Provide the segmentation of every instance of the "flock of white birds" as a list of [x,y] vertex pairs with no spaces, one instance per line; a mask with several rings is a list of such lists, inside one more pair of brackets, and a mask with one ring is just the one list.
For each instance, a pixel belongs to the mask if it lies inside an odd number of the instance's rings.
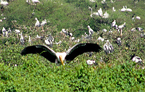
[[[121,38],[123,34],[122,32],[124,27],[126,26],[126,22],[122,23],[124,24],[118,25],[117,24],[115,19],[110,26],[115,29],[120,33],[120,37],[117,38],[116,41],[119,47],[120,45],[121,47]],[[112,53],[114,50],[113,46],[109,41],[108,39],[105,39],[100,36],[99,36],[97,40],[103,41],[102,42],[106,40],[106,42],[103,47],[104,50],[106,54]],[[89,6],[88,8],[92,11],[91,12],[90,17],[97,16],[102,17],[100,18],[105,18],[105,19],[110,17],[108,13],[107,12],[106,10],[104,14],[102,8],[98,9],[97,12],[93,12],[93,8]],[[69,30],[67,29],[62,29],[62,31],[60,33],[64,36],[64,40],[66,36],[69,36],[71,40],[77,43],[80,42],[80,39],[75,39],[75,37],[73,37],[73,33],[69,32]],[[60,44],[62,43],[61,39],[59,42],[52,43],[54,42],[54,39],[52,35],[47,36],[44,40],[45,44],[51,47],[52,47],[53,44]],[[38,31],[38,28],[41,27],[42,27],[42,32],[44,31],[44,27],[49,21],[45,19],[40,23],[38,19],[36,18],[34,19],[36,20],[35,25],[36,31]],[[23,46],[24,45],[26,40],[25,39],[25,38],[22,33],[24,33],[19,30],[20,29],[15,29],[15,33],[17,34],[17,38],[21,39],[20,40],[20,42]],[[92,28],[88,25],[87,27],[88,29],[88,33],[90,34],[86,34],[86,32],[83,36],[82,34],[82,39],[89,39],[93,37],[91,36],[95,33]],[[12,32],[10,28],[6,30],[4,26],[2,29],[2,33],[3,37],[9,37],[9,34],[12,33]],[[27,3],[31,5],[35,5],[33,4],[37,5],[37,3],[41,3],[40,2],[39,0],[26,0],[26,4]],[[126,6],[122,6],[124,7],[118,11],[125,12],[130,12],[134,11]],[[134,57],[132,57],[132,60],[137,63],[140,62],[142,62],[141,58],[138,58],[140,57],[134,55]],[[5,7],[9,4],[7,1],[5,1],[1,0],[0,4]],[[88,65],[92,65],[95,64],[95,61],[93,60],[88,60],[87,63]],[[134,22],[136,18],[138,20],[142,19],[138,16],[133,15],[132,18],[132,19]],[[29,35],[28,41],[31,46],[32,43],[31,38]],[[117,11],[114,6],[113,8],[112,6],[112,11],[115,12]],[[104,4],[106,3],[106,0],[102,0],[101,3]],[[42,37],[38,35],[37,34],[36,38],[41,38],[39,39],[44,38]],[[89,2],[96,3],[96,0],[89,0],[91,1]],[[0,20],[0,22],[1,22],[6,19],[5,16],[4,18]],[[136,29],[136,28],[132,28],[131,31],[135,31]],[[104,29],[101,31],[106,32],[107,32],[107,29]],[[140,27],[137,28],[140,31],[143,29]],[[112,3],[114,3],[114,1],[112,0],[109,1]],[[3,14],[0,15],[3,16]],[[110,31],[108,32],[113,32],[111,31]],[[142,35],[144,35],[143,33]],[[20,38],[19,36],[20,34]]]

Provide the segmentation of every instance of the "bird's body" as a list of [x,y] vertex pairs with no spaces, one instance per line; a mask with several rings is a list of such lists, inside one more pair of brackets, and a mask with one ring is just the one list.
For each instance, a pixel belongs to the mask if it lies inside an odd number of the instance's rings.
[[121,46],[121,39],[122,38],[118,37],[116,43],[119,45],[117,46]]
[[89,65],[92,65],[96,63],[95,60],[88,60],[85,62]]
[[109,15],[106,11],[102,17],[103,18],[109,18]]
[[115,19],[112,23],[111,27],[115,27],[116,25],[116,21]]
[[101,16],[103,16],[103,12],[101,7],[98,11],[99,16],[103,17]]
[[29,46],[23,49],[21,53],[21,55],[24,55],[32,53],[33,54],[39,53],[39,54],[49,60],[50,62],[54,63],[58,64],[56,63],[62,63],[60,64],[64,65],[66,64],[62,61],[70,61],[72,60],[79,55],[84,53],[87,52],[92,52],[90,51],[94,52],[98,52],[102,49],[101,48],[98,44],[88,43],[79,43],[81,44],[77,44],[73,46],[73,47],[69,49],[65,52],[56,52],[51,49],[48,47],[43,45],[39,45]]
[[7,6],[8,4],[8,2],[6,1],[1,0],[0,4],[4,6]]
[[114,7],[112,7],[112,10],[115,12],[116,11]]
[[32,2],[38,4],[36,3],[40,3],[40,1],[38,0],[32,0]]
[[22,31],[20,35],[21,36],[20,39],[21,44],[24,45],[24,38],[22,34]]
[[40,23],[38,19],[36,18],[34,19],[36,20],[35,27],[40,27]]
[[88,26],[89,32],[89,36],[92,36],[94,32],[92,28],[88,25],[87,28]]
[[108,54],[114,51],[114,49],[112,45],[109,41],[110,40],[107,40],[103,47],[106,54]]
[[132,56],[131,54],[131,60],[137,63],[142,63],[142,59],[138,56],[137,57],[134,53]]

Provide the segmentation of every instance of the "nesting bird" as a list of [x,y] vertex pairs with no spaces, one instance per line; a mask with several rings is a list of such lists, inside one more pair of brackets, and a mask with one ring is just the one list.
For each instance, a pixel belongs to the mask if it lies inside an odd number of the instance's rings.
[[108,54],[114,51],[114,49],[112,45],[109,41],[110,40],[106,40],[106,42],[103,47],[106,54]]
[[42,29],[43,31],[43,27],[47,22],[45,18],[41,23]]
[[22,34],[22,33],[21,31],[20,37],[20,41],[23,46],[24,44],[24,38]]
[[132,56],[131,54],[131,60],[137,63],[141,63],[139,64],[143,63],[141,58],[140,57],[135,55],[134,53]]
[[4,6],[7,6],[8,4],[8,2],[6,1],[1,0],[0,4]]
[[118,37],[116,42],[118,46],[121,46],[121,39],[122,38]]
[[94,32],[92,28],[88,25],[87,27],[88,27],[89,32],[89,36],[92,36]]
[[102,49],[101,48],[98,44],[90,43],[80,43],[73,46],[73,47],[69,49],[65,52],[56,52],[49,48],[49,47],[42,45],[35,45],[26,47],[22,50],[21,55],[24,55],[32,53],[33,54],[39,53],[39,54],[49,60],[50,62],[58,64],[58,63],[62,63],[60,64],[65,65],[66,61],[70,61],[72,60],[79,55],[80,55],[86,52],[98,52]]
[[97,63],[96,64],[95,60],[88,60],[86,61],[87,65],[96,65]]
[[35,27],[40,27],[41,25],[38,19],[36,18],[34,19],[36,20]]

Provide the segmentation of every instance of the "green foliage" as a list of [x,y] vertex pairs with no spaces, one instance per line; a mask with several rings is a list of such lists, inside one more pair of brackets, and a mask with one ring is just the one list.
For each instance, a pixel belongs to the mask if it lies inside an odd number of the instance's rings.
[[[142,69],[142,66],[131,61],[130,56],[131,54],[135,54],[141,57],[144,62],[145,54],[145,47],[144,38],[140,38],[140,32],[131,32],[130,29],[134,27],[140,27],[144,28],[145,24],[144,2],[140,0],[141,1],[136,4],[129,0],[116,0],[115,4],[107,0],[107,7],[103,8],[105,6],[100,2],[103,0],[97,0],[96,3],[92,3],[87,0],[56,0],[53,2],[51,2],[55,0],[39,0],[42,2],[37,5],[35,10],[35,5],[30,5],[25,2],[25,0],[14,0],[13,2],[9,2],[9,6],[5,7],[4,16],[0,16],[0,18],[6,17],[7,19],[2,21],[0,25],[0,30],[4,26],[7,30],[9,27],[12,29],[12,33],[10,33],[8,38],[1,36],[0,41],[0,92],[8,91],[12,92],[35,91],[57,92],[64,91],[85,91],[89,92],[108,91],[122,91],[145,92],[145,69]],[[21,56],[20,53],[24,47],[29,46],[28,40],[28,36],[31,35],[32,45],[39,44],[44,44],[43,40],[39,39],[36,39],[36,35],[38,34],[42,36],[51,34],[55,38],[55,42],[63,41],[58,45],[54,44],[52,49],[58,52],[60,51],[64,51],[76,44],[76,42],[70,41],[68,37],[64,37],[60,32],[62,28],[68,29],[71,33],[72,32],[75,39],[80,39],[82,34],[87,33],[88,35],[88,24],[95,32],[91,40],[81,40],[81,42],[89,42],[98,43],[103,48],[104,42],[97,41],[97,39],[101,34],[105,39],[109,39],[115,49],[113,53],[106,55],[103,50],[99,53],[93,53],[93,57],[89,57],[87,53],[78,56],[72,61],[68,63],[64,66],[58,66],[55,64],[50,62],[41,56],[37,54],[30,54],[25,56]],[[118,45],[114,43],[120,35],[116,30],[111,28],[111,24],[114,19],[116,20],[118,25],[126,22],[126,26],[123,30],[122,42],[122,46],[118,47]],[[110,16],[107,20],[97,16],[90,17],[90,11],[87,6],[93,7],[93,12],[95,12],[101,7],[103,10],[103,12],[107,11]],[[44,26],[44,33],[39,27],[38,29],[34,27],[35,23],[35,17],[37,17],[40,22],[45,19],[51,21]],[[14,31],[14,29],[19,29],[23,34],[25,40],[25,44],[21,46],[20,41]],[[88,66],[85,61],[89,59],[93,59],[99,64],[96,66]],[[123,5],[127,5],[129,8],[133,9],[133,12],[120,12],[119,9],[121,9]],[[133,14],[135,14],[141,17],[141,20],[132,21],[131,18]],[[113,31],[112,35],[107,32],[102,34],[101,30],[105,28],[108,30],[112,30]],[[99,61],[101,57],[105,62],[101,63]],[[113,5],[117,11],[115,12],[112,11]],[[94,7],[97,2],[97,9]],[[15,19],[17,22],[13,22]],[[35,14],[33,15],[33,11]]]

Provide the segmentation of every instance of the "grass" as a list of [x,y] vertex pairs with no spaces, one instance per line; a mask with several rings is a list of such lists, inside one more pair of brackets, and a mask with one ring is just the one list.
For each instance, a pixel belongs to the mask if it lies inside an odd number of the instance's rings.
[[[144,61],[145,47],[144,38],[140,37],[140,31],[131,32],[130,29],[134,27],[140,27],[144,28],[145,24],[144,19],[145,14],[144,11],[145,6],[143,1],[138,2],[136,4],[129,0],[116,0],[113,4],[108,1],[107,2],[108,7],[104,9],[102,8],[104,13],[106,10],[111,16],[107,19],[103,19],[97,16],[90,17],[90,12],[91,12],[88,8],[88,6],[92,7],[94,12],[98,10],[101,7],[103,7],[100,0],[97,1],[98,8],[96,10],[94,6],[97,3],[92,3],[87,0],[59,0],[55,1],[55,3],[50,0],[40,0],[41,3],[37,5],[36,9],[34,9],[35,6],[28,5],[22,0],[16,0],[18,1],[9,2],[9,6],[5,7],[4,16],[0,16],[0,18],[7,17],[0,25],[1,30],[4,26],[7,30],[10,27],[12,31],[8,38],[1,36],[0,41],[0,79],[0,91],[9,91],[13,92],[20,91],[50,91],[54,92],[59,91],[116,91],[138,91],[142,92],[145,91],[145,71],[140,65],[135,63],[130,60],[130,55],[135,54],[140,57]],[[26,56],[21,56],[20,53],[25,47],[30,45],[28,42],[28,37],[30,34],[32,41],[32,45],[40,44],[44,44],[44,40],[36,39],[37,34],[44,36],[51,34],[55,38],[55,42],[62,40],[62,44],[56,45],[55,43],[52,48],[52,49],[56,51],[66,51],[70,47],[76,44],[76,42],[70,41],[68,36],[64,38],[62,34],[59,34],[62,28],[68,29],[71,33],[72,32],[75,39],[80,39],[82,34],[88,33],[87,25],[89,25],[95,32],[92,40],[81,40],[81,42],[89,42],[98,43],[102,48],[105,43],[97,41],[97,39],[102,33],[102,29],[106,28],[109,31],[111,28],[111,24],[114,19],[116,19],[118,25],[122,24],[126,21],[126,27],[123,29],[122,44],[119,48],[115,42],[117,37],[121,36],[117,31],[113,29],[112,35],[107,32],[103,34],[103,38],[108,39],[112,44],[115,50],[112,54],[106,55],[103,50],[99,53],[93,53],[93,56],[91,57],[86,53],[82,54],[77,57],[72,61],[64,66],[58,66],[50,62],[37,54],[34,55],[30,54]],[[35,26],[35,17],[37,17],[40,22],[44,19],[51,21],[44,26],[44,32],[42,32],[40,27],[36,32]],[[25,37],[25,44],[21,45],[19,40],[16,36],[14,29],[19,29]],[[93,59],[99,64],[96,66],[88,66],[85,62],[89,59]],[[121,9],[123,5],[127,5],[127,7],[133,9],[133,12],[120,12],[119,9]],[[131,18],[133,14],[141,17],[141,20],[135,20],[135,22],[132,21]],[[100,60],[101,56],[106,63],[101,63]],[[117,11],[113,13],[112,9],[113,5]],[[14,25],[12,22],[13,20],[18,20]],[[32,11],[36,13],[32,16]]]

